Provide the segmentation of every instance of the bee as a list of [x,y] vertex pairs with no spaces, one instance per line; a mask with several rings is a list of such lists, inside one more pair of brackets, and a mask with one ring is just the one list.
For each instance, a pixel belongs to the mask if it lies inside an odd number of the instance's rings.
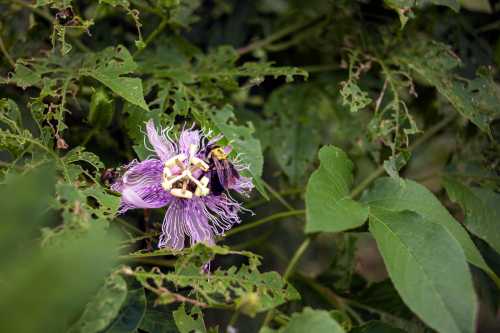
[[240,177],[239,173],[231,162],[227,159],[227,155],[224,150],[224,149],[218,146],[214,146],[209,148],[208,156],[207,157],[209,162],[210,188],[211,192],[217,195],[232,187]]

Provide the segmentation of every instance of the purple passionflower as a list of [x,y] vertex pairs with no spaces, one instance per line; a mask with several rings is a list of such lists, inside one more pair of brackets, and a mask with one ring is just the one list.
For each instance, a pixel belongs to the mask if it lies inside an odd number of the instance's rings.
[[141,162],[134,160],[125,167],[126,171],[113,185],[112,189],[122,194],[119,211],[120,215],[130,209],[141,208],[159,208],[168,206],[163,222],[161,235],[158,246],[179,250],[184,248],[186,235],[192,245],[201,241],[210,245],[214,244],[214,235],[220,235],[231,228],[233,224],[242,222],[237,214],[242,208],[241,204],[232,199],[228,191],[233,190],[241,194],[247,194],[253,187],[251,179],[239,174],[248,167],[229,158],[230,146],[222,147],[217,144],[222,138],[220,135],[208,141],[209,135],[197,130],[183,129],[177,143],[169,136],[169,129],[163,129],[158,132],[151,119],[146,125],[148,139],[156,156],[151,157]]

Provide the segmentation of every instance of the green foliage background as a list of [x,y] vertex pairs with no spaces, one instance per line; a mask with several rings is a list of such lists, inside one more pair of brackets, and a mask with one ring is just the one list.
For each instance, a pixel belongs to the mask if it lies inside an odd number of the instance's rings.
[[[492,332],[500,330],[497,316],[500,267],[500,112],[498,13],[500,6],[496,1],[472,0],[299,1],[295,0],[0,0],[0,259],[0,331],[5,332],[340,332]],[[243,213],[243,224],[234,227],[211,248],[200,244],[177,253],[156,247],[164,210],[137,210],[118,217],[119,195],[110,190],[110,175],[134,158],[145,159],[149,153],[144,144],[144,124],[149,119],[178,131],[190,123],[224,134],[249,170],[257,189],[250,198],[239,198],[255,214]],[[211,261],[210,275],[201,268]]]

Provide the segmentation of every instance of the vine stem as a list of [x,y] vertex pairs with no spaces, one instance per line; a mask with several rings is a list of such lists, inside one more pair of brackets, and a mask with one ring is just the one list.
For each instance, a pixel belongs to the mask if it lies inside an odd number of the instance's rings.
[[305,210],[293,210],[281,212],[271,215],[259,220],[249,223],[243,225],[237,228],[230,230],[225,233],[225,237],[228,237],[246,230],[255,228],[263,224],[279,220],[288,217],[301,215],[305,215]]
[[10,64],[13,69],[15,69],[15,62],[8,52],[2,37],[0,34],[0,50],[3,54],[9,64]]
[[280,39],[294,32],[304,28],[311,24],[312,24],[321,19],[321,17],[317,17],[313,19],[305,22],[298,22],[284,28],[276,32],[261,40],[258,40],[244,47],[238,49],[237,51],[240,56],[248,53],[260,48],[267,46]]

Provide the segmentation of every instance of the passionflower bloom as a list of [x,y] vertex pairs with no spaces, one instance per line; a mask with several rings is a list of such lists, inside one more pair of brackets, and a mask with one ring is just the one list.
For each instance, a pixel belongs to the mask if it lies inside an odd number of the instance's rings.
[[155,155],[141,162],[135,160],[126,166],[124,174],[113,184],[112,189],[121,193],[120,214],[134,208],[159,208],[168,206],[163,222],[161,235],[158,246],[179,250],[184,248],[187,235],[191,245],[200,242],[214,245],[214,235],[221,235],[235,224],[241,222],[238,214],[242,208],[240,203],[231,198],[229,191],[233,190],[245,195],[253,188],[251,179],[239,174],[248,167],[228,157],[231,150],[230,146],[222,147],[218,145],[223,136],[218,136],[210,140],[208,139],[209,133],[191,129],[181,131],[177,143],[169,134],[169,129],[163,129],[158,132],[152,120],[146,123],[147,137]]

